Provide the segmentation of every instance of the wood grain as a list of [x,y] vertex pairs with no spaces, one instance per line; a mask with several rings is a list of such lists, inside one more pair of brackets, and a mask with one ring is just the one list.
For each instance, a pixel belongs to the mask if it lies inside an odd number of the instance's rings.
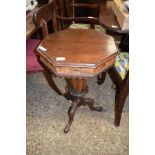
[[[118,54],[114,41],[112,37],[92,29],[85,30],[79,29],[66,29],[62,31],[60,31],[50,35],[41,42],[42,43],[38,46],[41,46],[48,50],[45,52],[41,52],[38,48],[37,53],[40,57],[41,61],[42,61],[48,65],[48,67],[52,69],[57,75],[66,76],[66,75],[70,76],[85,77],[92,77],[113,65],[114,65],[116,55]],[[66,59],[63,61],[56,61],[57,56],[58,57],[62,57]]]

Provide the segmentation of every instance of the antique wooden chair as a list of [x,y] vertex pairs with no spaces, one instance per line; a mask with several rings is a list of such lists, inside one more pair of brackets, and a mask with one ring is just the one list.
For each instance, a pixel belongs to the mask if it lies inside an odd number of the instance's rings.
[[126,52],[120,52],[120,53],[116,58],[116,62],[114,67],[109,69],[108,72],[114,84],[116,92],[115,97],[115,118],[114,122],[115,126],[119,126],[120,124],[121,117],[125,101],[127,96],[128,96],[129,92],[129,55],[128,51]]
[[[33,16],[33,20],[38,30],[39,29],[41,28],[42,33],[43,37],[44,38],[48,36],[49,34],[48,29],[48,25],[47,27],[48,22],[52,21],[52,28],[54,32],[55,32],[61,29],[60,25],[59,24],[56,19],[56,15],[55,8],[56,6],[55,1],[52,1],[42,7],[36,12],[35,12]],[[50,86],[54,89],[57,94],[62,95],[62,93],[57,87],[53,80],[52,75],[53,77],[53,74],[43,63],[39,62],[44,69],[44,74]]]
[[95,17],[99,17],[100,5],[100,1],[96,0],[68,0],[66,1],[67,11],[67,16],[70,17],[89,17],[87,16]]
[[[102,26],[99,25],[99,19],[98,17],[100,6],[99,2],[87,3],[85,1],[85,3],[79,0],[75,0],[74,2],[69,0],[68,2],[67,0],[65,4],[62,4],[62,0],[55,0],[57,4],[57,11],[58,9],[57,19],[60,21],[62,29],[65,28],[82,29],[87,29],[91,28],[96,30],[98,31],[105,32],[105,31]],[[80,13],[80,10],[77,9],[82,9],[80,8],[85,9],[87,8],[91,10],[87,13],[92,13],[88,16],[84,16],[83,14],[77,14],[80,16],[74,15],[77,13],[75,12]],[[87,12],[87,10],[84,11]],[[79,11],[74,11],[77,10]]]
[[[115,97],[115,118],[114,122],[115,126],[119,126],[120,124],[120,123],[122,112],[127,95],[128,97],[129,91],[129,47],[121,46],[123,45],[121,44],[125,41],[123,40],[128,40],[129,34],[128,36],[128,31],[124,31],[124,32],[119,30],[118,32],[113,32],[118,35],[123,35],[122,40],[118,49],[120,49],[120,53],[119,54],[116,58],[116,61],[114,67],[110,68],[107,72],[108,72],[113,82],[115,87],[112,87],[116,90]],[[103,83],[105,79],[106,75],[106,72],[103,72],[102,74],[98,76],[98,82],[97,82],[99,85]],[[123,51],[126,50],[125,52]],[[126,45],[128,46],[128,44]]]

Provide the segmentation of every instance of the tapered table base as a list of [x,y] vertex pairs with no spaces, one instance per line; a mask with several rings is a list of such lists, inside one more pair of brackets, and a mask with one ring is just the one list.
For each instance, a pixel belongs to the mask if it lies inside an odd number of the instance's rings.
[[74,118],[75,113],[78,107],[83,106],[81,105],[85,106],[88,105],[88,108],[89,106],[90,110],[92,110],[100,112],[104,109],[101,107],[94,107],[94,100],[89,98],[86,98],[84,97],[88,92],[87,80],[83,78],[66,78],[67,84],[66,89],[66,93],[64,95],[66,99],[71,100],[72,100],[71,106],[70,107],[68,111],[68,114],[69,120],[65,128],[64,127],[64,132],[67,133],[68,133],[69,130]]

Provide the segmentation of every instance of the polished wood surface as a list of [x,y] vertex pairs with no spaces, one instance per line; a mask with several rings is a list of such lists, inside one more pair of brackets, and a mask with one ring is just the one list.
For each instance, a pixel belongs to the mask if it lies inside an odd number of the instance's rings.
[[87,83],[86,79],[82,78],[67,78],[67,80],[70,84],[72,88],[73,89],[77,91],[78,92],[83,92],[81,91],[85,90],[85,89],[87,85]]
[[[116,54],[117,56],[117,49],[115,45],[114,41],[112,37],[102,33],[96,31],[92,29],[85,30],[79,29],[65,29],[67,30],[60,31],[50,35],[42,41],[40,45],[39,46],[43,47],[48,50],[45,52],[41,52],[38,48],[37,53],[41,58],[41,62],[42,61],[48,65],[57,75],[66,76],[66,75],[71,76],[83,76],[92,77],[96,75],[111,66],[114,65]],[[57,57],[62,57],[66,60],[62,61],[56,61]]]
[[[85,98],[85,96],[88,92],[87,77],[92,77],[96,75],[110,67],[114,65],[116,56],[117,54],[117,50],[113,38],[105,34],[96,31],[92,29],[85,30],[79,29],[67,29],[60,31],[56,31],[55,33],[48,35],[47,23],[48,19],[52,19],[55,23],[55,14],[54,10],[56,10],[53,3],[48,5],[48,7],[45,6],[43,10],[42,8],[35,14],[34,18],[36,25],[41,28],[43,33],[45,32],[44,39],[38,47],[36,51],[37,56],[39,61],[42,65],[45,70],[45,75],[50,85],[59,95],[63,95],[66,99],[72,101],[71,105],[68,111],[68,115],[69,119],[67,124],[63,131],[67,134],[69,130],[74,118],[75,113],[78,107],[87,105],[91,109],[99,112],[103,110],[103,107],[94,107],[94,100],[89,98]],[[65,88],[65,93],[62,93],[56,86],[52,78],[53,73],[59,76],[64,76],[67,84]],[[57,26],[57,21],[53,26],[57,28],[54,30],[59,30]]]

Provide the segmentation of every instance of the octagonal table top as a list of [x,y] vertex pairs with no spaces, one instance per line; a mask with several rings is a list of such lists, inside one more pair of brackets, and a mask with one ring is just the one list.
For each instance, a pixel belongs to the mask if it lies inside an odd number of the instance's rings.
[[50,35],[44,39],[38,47],[37,49],[37,53],[39,56],[41,61],[45,64],[54,72],[58,75],[67,76],[93,77],[102,71],[113,65],[114,65],[116,55],[118,54],[114,41],[112,37],[92,29],[64,29],[66,30],[59,31]]

